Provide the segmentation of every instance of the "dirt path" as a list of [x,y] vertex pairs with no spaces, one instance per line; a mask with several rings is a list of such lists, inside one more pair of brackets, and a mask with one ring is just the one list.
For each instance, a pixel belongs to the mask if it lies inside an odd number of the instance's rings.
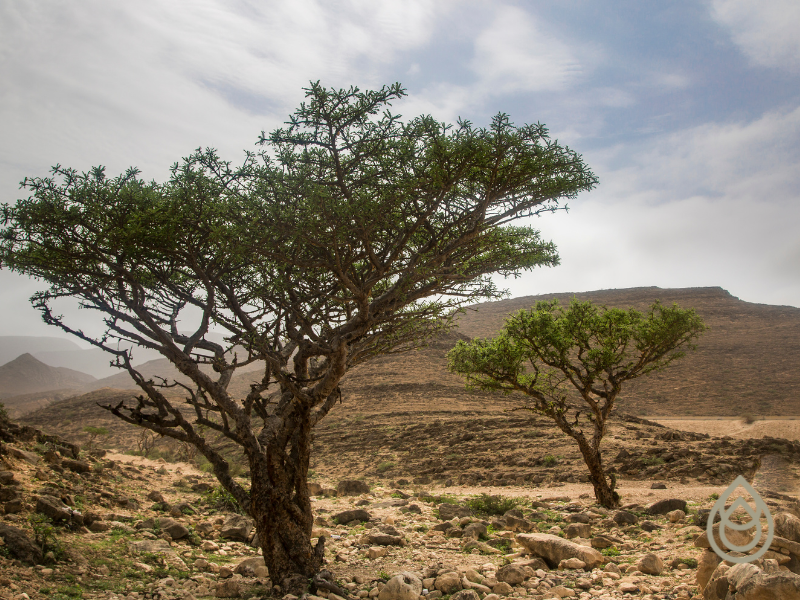
[[771,437],[793,440],[800,440],[800,419],[767,418],[763,420],[758,420],[749,424],[738,418],[712,418],[696,419],[650,418],[648,419],[674,429],[708,434],[715,437],[728,436],[741,439]]

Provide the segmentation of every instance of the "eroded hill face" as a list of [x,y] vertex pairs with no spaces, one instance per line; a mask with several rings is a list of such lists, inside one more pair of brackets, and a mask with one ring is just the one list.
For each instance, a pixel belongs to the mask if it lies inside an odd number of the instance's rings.
[[78,390],[84,388],[96,379],[90,375],[66,368],[56,367],[50,367],[26,352],[0,367],[0,398],[53,390],[60,390],[69,389]]

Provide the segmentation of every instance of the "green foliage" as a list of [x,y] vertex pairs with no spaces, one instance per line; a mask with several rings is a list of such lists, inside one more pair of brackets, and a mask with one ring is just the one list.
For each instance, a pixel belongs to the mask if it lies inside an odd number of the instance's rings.
[[542,465],[546,467],[553,467],[559,463],[559,457],[554,455],[546,455],[542,460]]
[[57,593],[52,596],[54,600],[77,599],[83,598],[83,588],[79,585],[73,585],[61,586],[57,589]]
[[698,567],[698,563],[697,559],[693,558],[680,558],[679,557],[678,562],[684,564],[693,569]]
[[[418,496],[419,500],[424,502],[436,504],[460,504],[459,500],[455,496],[446,494],[440,495],[432,495],[426,493]],[[397,497],[403,497],[398,495]]]
[[620,553],[619,549],[614,546],[610,546],[599,551],[605,556],[611,557],[620,555]]
[[395,467],[397,463],[390,461],[385,461],[378,464],[377,469],[379,473],[383,473]]
[[520,498],[505,497],[498,495],[489,495],[484,493],[479,496],[470,499],[466,501],[466,505],[475,513],[479,515],[502,515],[506,512],[523,504],[525,501]]
[[659,465],[664,464],[664,459],[660,457],[654,456],[645,456],[640,459],[640,462],[644,465],[648,466]]
[[34,541],[41,550],[43,555],[53,551],[56,561],[60,560],[64,554],[64,549],[60,541],[57,536],[57,531],[50,518],[39,513],[34,513],[28,517],[28,521],[34,533]]
[[508,554],[511,550],[511,540],[506,538],[502,538],[493,546],[504,554]]
[[391,574],[383,570],[381,570],[377,573],[377,577],[382,580],[389,581],[387,580],[391,579]]
[[5,424],[9,423],[9,416],[7,410],[2,402],[0,402],[0,424]]
[[215,486],[214,488],[206,492],[202,496],[201,501],[208,506],[216,510],[221,511],[234,512],[240,514],[244,514],[244,512],[236,500],[231,493],[221,486]]

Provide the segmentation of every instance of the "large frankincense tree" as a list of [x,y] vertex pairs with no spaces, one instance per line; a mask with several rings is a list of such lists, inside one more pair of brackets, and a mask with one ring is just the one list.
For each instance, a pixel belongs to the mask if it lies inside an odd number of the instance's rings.
[[600,448],[609,417],[624,383],[665,367],[694,347],[693,342],[707,327],[693,309],[682,309],[675,305],[666,307],[656,301],[645,314],[635,310],[610,309],[575,300],[565,309],[557,301],[539,302],[533,309],[520,311],[508,319],[500,335],[493,339],[460,341],[448,356],[450,370],[465,376],[469,387],[485,390],[497,390],[505,393],[520,392],[527,401],[520,407],[550,417],[562,431],[575,440],[585,461],[598,503],[608,508],[620,505],[613,476],[609,479],[603,466]]
[[[453,314],[460,306],[500,295],[489,275],[514,275],[539,265],[557,265],[555,248],[530,227],[511,225],[518,219],[559,208],[559,202],[595,186],[596,178],[576,153],[550,139],[543,125],[516,127],[501,113],[484,130],[464,121],[450,127],[424,115],[404,123],[387,105],[405,94],[398,84],[375,91],[330,90],[314,83],[306,91],[306,100],[282,129],[261,136],[262,152],[249,154],[241,167],[233,167],[211,151],[199,151],[173,167],[171,179],[164,184],[142,182],[136,170],[108,179],[101,167],[84,174],[56,166],[52,177],[26,179],[22,184],[32,195],[4,208],[1,266],[47,281],[50,287],[31,298],[46,321],[109,352],[143,390],[136,402],[104,407],[124,421],[192,445],[212,463],[216,477],[254,520],[273,583],[305,582],[322,568],[324,539],[311,543],[312,514],[307,482],[312,429],[341,399],[339,383],[348,369],[376,355],[411,350],[450,326]],[[133,364],[136,346],[158,350],[192,383],[146,379]],[[103,317],[104,334],[90,335],[73,327],[53,309],[60,298],[74,298]],[[239,444],[251,470],[249,485],[235,480],[216,439]],[[238,369],[261,364],[260,379],[243,398],[228,392]],[[225,343],[214,342],[213,332],[224,332]]]

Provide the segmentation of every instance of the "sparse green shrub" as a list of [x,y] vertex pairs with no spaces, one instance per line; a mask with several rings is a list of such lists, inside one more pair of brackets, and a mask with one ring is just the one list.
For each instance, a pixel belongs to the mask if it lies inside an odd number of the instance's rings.
[[609,557],[616,556],[620,555],[620,550],[614,546],[610,546],[612,547],[605,548],[600,551],[602,555]]
[[385,461],[380,463],[377,467],[377,469],[379,473],[383,473],[395,467],[396,465],[397,464],[391,461]]
[[98,436],[105,436],[109,435],[109,430],[105,427],[87,426],[83,428],[83,432],[88,434],[90,438],[87,446],[94,446],[95,441]]
[[710,495],[710,500],[715,501],[719,499],[719,494],[715,492]]
[[216,510],[223,511],[235,512],[239,514],[244,514],[243,510],[231,493],[221,486],[217,486],[202,495],[202,502],[208,506]]
[[691,568],[697,568],[698,564],[698,561],[694,558],[680,558],[679,557],[678,562],[686,565]]
[[484,493],[477,497],[467,500],[466,505],[475,513],[481,515],[502,515],[507,511],[516,507],[524,503],[524,499],[505,497],[498,495],[489,495]]
[[742,423],[749,425],[754,423],[756,419],[755,418],[751,413],[745,413],[741,415],[741,419]]
[[644,465],[649,466],[660,465],[665,463],[664,459],[660,457],[654,456],[641,457],[640,462]]
[[9,423],[9,416],[7,410],[2,402],[0,402],[0,424],[5,424]]
[[559,463],[560,456],[548,455],[542,459],[542,465],[546,467],[553,467]]
[[34,532],[34,541],[41,550],[43,556],[52,551],[57,561],[64,556],[64,549],[56,534],[56,530],[50,518],[38,513],[29,516],[28,520]]
[[422,494],[418,496],[419,500],[424,502],[436,504],[459,504],[458,500],[455,496],[449,495],[440,495]]

